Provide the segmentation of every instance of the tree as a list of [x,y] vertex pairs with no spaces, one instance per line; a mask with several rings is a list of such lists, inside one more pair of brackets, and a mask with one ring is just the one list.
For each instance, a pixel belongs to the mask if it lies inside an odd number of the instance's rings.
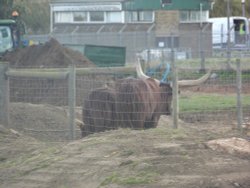
[[49,0],[38,1],[22,0],[23,1],[18,0],[20,1],[15,1],[14,5],[15,9],[19,11],[20,13],[20,17],[25,24],[27,33],[32,34],[37,33],[35,34],[48,33],[49,31],[50,17],[49,4]]
[[50,14],[49,7],[49,0],[38,1],[24,0],[0,0],[0,19],[12,19],[12,13],[14,10],[18,12],[19,16],[14,19],[17,19],[18,23],[22,23],[22,29],[25,25],[26,30],[29,33],[48,33],[49,31]]
[[[242,5],[240,0],[215,0],[215,3],[212,11],[210,11],[210,16],[213,17],[223,17],[227,16],[227,1],[231,2],[230,3],[231,12],[231,16],[241,16],[242,14]],[[246,10],[249,10],[250,4],[250,2],[247,0],[245,1],[246,17],[249,17],[250,13]]]
[[11,14],[13,6],[13,0],[0,0],[0,19],[4,19],[11,18]]

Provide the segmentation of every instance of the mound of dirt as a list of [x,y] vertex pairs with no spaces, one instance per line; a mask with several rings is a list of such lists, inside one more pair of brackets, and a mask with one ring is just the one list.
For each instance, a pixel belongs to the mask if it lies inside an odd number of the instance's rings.
[[[67,109],[62,107],[56,107],[51,105],[45,104],[41,104],[19,103],[10,103],[10,123],[9,127],[20,132],[33,137],[40,140],[45,141],[63,141],[70,140],[70,134],[69,119],[67,115]],[[80,139],[80,132],[79,127],[75,127],[76,134],[76,138]]]
[[234,138],[221,139],[213,140],[209,141],[207,145],[212,149],[218,151],[220,151],[235,155],[239,155],[243,157],[249,157],[250,155],[250,143],[248,140],[240,138],[232,137]]
[[[244,157],[226,152],[211,149],[207,145],[208,141],[232,137],[239,138],[240,133],[233,130],[226,124],[213,122],[209,124],[190,124],[180,121],[178,129],[173,129],[171,116],[162,116],[157,127],[153,129],[143,130],[120,129],[93,134],[81,139],[70,142],[65,142],[68,126],[68,122],[65,112],[65,108],[48,105],[36,105],[25,103],[10,103],[10,123],[8,127],[0,126],[0,188],[24,188],[31,187],[35,188],[68,187],[80,188],[84,187],[93,188],[126,188],[130,187],[137,188],[161,188],[165,187],[178,188],[209,188],[250,188],[250,160],[249,155]],[[237,138],[235,144],[240,146]],[[57,135],[62,130],[63,134]],[[61,135],[62,141],[58,140]]]
[[[240,158],[227,153],[214,151],[208,148],[205,144],[212,137],[216,139],[222,136],[217,129],[224,125],[199,125],[187,125],[183,122],[179,122],[181,127],[172,130],[171,125],[172,120],[164,115],[161,119],[158,127],[154,129],[142,130],[121,129],[94,134],[82,139],[76,140],[69,143],[43,142],[35,138],[29,137],[22,132],[22,136],[17,136],[4,128],[0,129],[0,188],[15,188],[40,187],[44,188],[59,187],[69,187],[80,188],[84,187],[95,188],[126,188],[130,187],[137,188],[161,188],[166,187],[179,188],[183,187],[188,188],[208,187],[219,188],[249,188],[250,184],[250,179],[249,158]],[[63,122],[61,116],[62,110],[51,106],[36,105],[24,104],[13,104],[12,109],[16,114],[12,117],[11,127],[18,126],[27,127],[35,129],[59,129],[59,124],[55,125],[53,122]],[[35,122],[35,117],[39,117],[40,124]],[[226,126],[221,129],[225,131],[222,135],[225,136]],[[54,116],[48,116],[52,111]],[[54,135],[47,134],[48,138]],[[43,114],[41,110],[45,109]],[[47,127],[43,125],[47,123]],[[64,126],[60,125],[60,129]]]
[[93,63],[79,52],[68,48],[61,45],[56,39],[52,38],[49,41],[44,44],[34,45],[25,48],[14,50],[16,51],[9,52],[4,55],[3,60],[6,61],[10,62],[10,66],[14,68],[49,68],[68,67],[68,65],[73,64],[74,64],[78,67],[95,67],[94,63]]

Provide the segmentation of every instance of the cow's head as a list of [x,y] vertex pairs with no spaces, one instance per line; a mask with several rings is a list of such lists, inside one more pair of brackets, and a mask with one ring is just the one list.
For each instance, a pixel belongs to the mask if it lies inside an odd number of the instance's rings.
[[[159,89],[161,93],[161,103],[162,101],[161,109],[163,113],[161,114],[170,114],[171,110],[172,94],[172,83],[163,83],[156,79],[150,77],[144,74],[141,67],[140,61],[138,61],[136,67],[137,74],[138,78],[145,80],[152,79],[154,80],[159,87]],[[207,73],[200,78],[196,80],[184,80],[178,81],[178,86],[182,89],[186,87],[194,86],[199,85],[206,81],[210,76],[211,75],[211,71],[210,69]]]
[[163,83],[161,81],[159,85],[161,101],[160,102],[160,109],[162,113],[162,114],[166,115],[170,115],[171,114],[172,98],[172,88],[170,84],[168,83]]
[[155,91],[153,91],[157,93],[155,100],[156,104],[157,102],[157,107],[156,111],[161,114],[168,115],[171,113],[172,92],[172,88],[170,83],[167,83],[161,82],[158,80],[150,77],[144,74],[142,70],[140,62],[138,62],[136,68],[138,78],[145,80],[154,80],[154,81],[157,86],[157,90]]

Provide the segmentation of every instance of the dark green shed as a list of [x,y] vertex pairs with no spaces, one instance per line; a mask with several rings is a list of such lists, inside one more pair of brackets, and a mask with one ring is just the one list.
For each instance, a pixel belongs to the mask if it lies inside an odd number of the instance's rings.
[[90,45],[85,45],[84,48],[84,55],[95,64],[100,67],[107,67],[124,66],[126,61],[126,47],[112,46],[91,45]]

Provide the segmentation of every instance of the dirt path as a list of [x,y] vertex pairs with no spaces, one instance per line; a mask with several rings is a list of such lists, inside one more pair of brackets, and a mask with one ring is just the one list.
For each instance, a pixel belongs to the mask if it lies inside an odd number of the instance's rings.
[[237,131],[232,131],[229,126],[216,124],[206,125],[201,125],[187,124],[182,122],[179,129],[175,130],[171,128],[171,119],[164,117],[160,120],[160,124],[157,128],[144,131],[137,131],[125,129],[96,134],[90,136],[83,139],[68,143],[45,143],[24,135],[19,136],[3,128],[0,129],[0,188],[19,188],[52,188],[50,187],[63,188],[71,187],[78,188],[124,188],[128,187],[145,188],[163,188],[167,187],[180,188],[210,187],[217,188],[250,187],[250,156],[240,156],[214,151],[207,147],[206,142],[213,139],[225,137],[239,136]]

